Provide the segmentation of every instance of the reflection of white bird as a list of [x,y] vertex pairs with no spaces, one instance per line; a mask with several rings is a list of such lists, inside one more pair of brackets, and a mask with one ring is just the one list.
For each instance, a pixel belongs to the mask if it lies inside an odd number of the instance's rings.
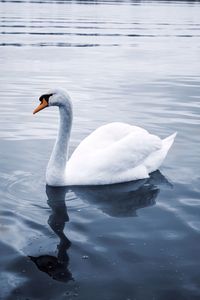
[[104,125],[98,128],[82,141],[75,150],[67,163],[68,156],[69,142],[72,123],[72,106],[70,98],[66,92],[60,89],[55,89],[41,96],[39,100],[41,101],[40,105],[35,109],[33,113],[37,112],[48,106],[58,106],[60,113],[60,122],[58,136],[47,168],[46,177],[47,184],[54,186],[77,185],[101,185],[132,181],[139,179],[148,178],[150,173],[158,169],[166,156],[168,151],[173,143],[176,133],[162,140],[157,136],[148,133],[145,129],[124,123],[117,122]]

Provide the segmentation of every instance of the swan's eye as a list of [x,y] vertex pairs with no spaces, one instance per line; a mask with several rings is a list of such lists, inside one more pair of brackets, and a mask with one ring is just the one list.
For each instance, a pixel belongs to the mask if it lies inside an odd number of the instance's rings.
[[49,98],[54,94],[45,94],[41,96],[40,96],[39,100],[41,103],[44,99],[47,103],[49,102]]

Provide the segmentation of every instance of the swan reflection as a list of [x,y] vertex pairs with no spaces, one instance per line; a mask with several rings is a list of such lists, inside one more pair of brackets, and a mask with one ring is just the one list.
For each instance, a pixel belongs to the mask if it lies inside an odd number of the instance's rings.
[[51,277],[56,280],[66,282],[73,279],[70,270],[68,269],[69,261],[69,257],[66,251],[70,248],[71,244],[70,240],[67,238],[64,232],[65,223],[69,221],[66,204],[65,203],[65,199],[66,189],[61,187],[58,188],[46,186],[46,193],[48,198],[47,203],[52,210],[52,212],[48,220],[48,224],[59,238],[60,242],[57,247],[58,251],[57,257],[50,255],[41,255],[36,257],[30,256],[29,257],[36,265],[40,271],[47,273]]
[[156,202],[156,198],[160,190],[160,187],[163,186],[172,187],[171,183],[162,175],[160,171],[156,171],[151,174],[149,178],[126,183],[110,185],[100,186],[73,187],[72,191],[74,192],[77,197],[84,201],[96,206],[99,209],[106,214],[113,217],[129,217],[137,215],[136,211],[141,208],[142,208],[154,205]]
[[156,198],[160,190],[160,187],[164,185],[168,187],[172,186],[162,174],[158,171],[151,174],[150,178],[127,183],[103,186],[56,187],[46,186],[46,193],[48,198],[47,202],[52,210],[48,220],[48,223],[51,228],[59,238],[60,242],[58,246],[58,253],[57,257],[49,255],[42,255],[37,257],[29,256],[31,259],[41,271],[45,272],[55,280],[67,282],[73,279],[70,270],[68,269],[69,259],[67,252],[71,245],[70,241],[66,236],[64,232],[65,223],[69,221],[65,199],[69,193],[74,193],[76,197],[89,204],[96,207],[106,214],[113,217],[127,217],[136,216],[138,209],[154,205],[156,202]]

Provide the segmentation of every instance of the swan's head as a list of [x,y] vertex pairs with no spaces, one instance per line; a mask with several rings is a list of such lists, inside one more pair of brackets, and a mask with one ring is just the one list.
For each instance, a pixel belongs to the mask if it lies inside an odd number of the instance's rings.
[[33,112],[33,114],[34,114],[47,107],[52,106],[57,106],[61,107],[63,106],[71,108],[71,102],[70,97],[65,90],[61,89],[52,89],[54,90],[49,90],[48,92],[44,94],[39,97],[40,104],[37,107]]

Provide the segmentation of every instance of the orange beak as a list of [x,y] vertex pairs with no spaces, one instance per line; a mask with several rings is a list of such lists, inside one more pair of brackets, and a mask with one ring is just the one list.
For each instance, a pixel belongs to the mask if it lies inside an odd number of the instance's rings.
[[43,99],[40,104],[40,106],[39,104],[33,112],[33,114],[35,114],[41,110],[42,110],[46,107],[48,106],[48,102],[44,99]]

